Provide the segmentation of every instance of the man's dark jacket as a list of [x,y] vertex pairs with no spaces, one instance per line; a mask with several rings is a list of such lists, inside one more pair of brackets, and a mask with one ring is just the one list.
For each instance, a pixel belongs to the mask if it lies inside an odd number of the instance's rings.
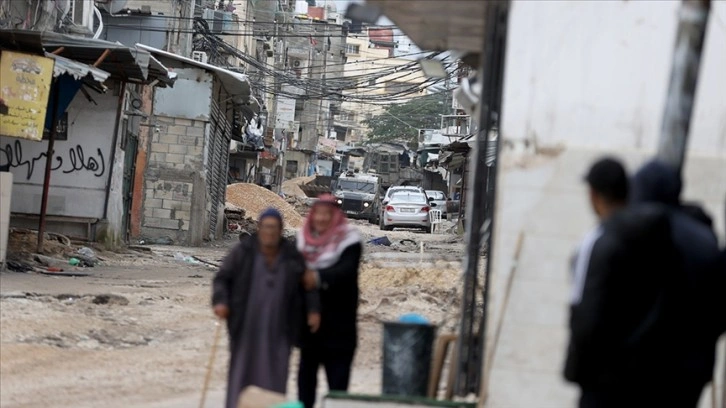
[[[213,281],[212,305],[224,304],[228,306],[230,313],[227,319],[231,348],[234,352],[234,342],[239,339],[244,327],[244,321],[247,308],[255,306],[248,304],[255,257],[259,252],[259,242],[256,234],[242,239],[230,252],[224,260]],[[287,310],[280,311],[287,317],[288,338],[291,344],[298,344],[302,333],[307,331],[306,315],[309,311],[320,311],[319,297],[317,291],[305,292],[302,287],[301,281],[305,268],[304,260],[293,244],[283,238],[280,245],[280,253],[282,265],[281,270],[293,275],[292,279],[287,279],[286,298],[292,300],[287,306]]]
[[332,349],[340,351],[353,351],[357,345],[357,313],[359,298],[359,289],[358,282],[359,268],[362,252],[362,246],[359,242],[346,248],[342,253],[339,260],[332,266],[318,271],[320,284],[321,322],[320,330],[315,334],[306,333],[301,347],[317,345],[327,349]]
[[677,170],[657,161],[652,161],[637,172],[633,179],[633,191],[634,201],[642,203],[660,203],[667,207],[672,229],[671,237],[683,262],[678,277],[679,308],[680,346],[672,357],[673,363],[678,366],[680,378],[685,382],[694,384],[697,391],[712,379],[715,360],[716,343],[719,336],[726,328],[724,321],[726,307],[723,284],[726,277],[726,269],[720,264],[718,242],[709,217],[703,210],[694,205],[682,205],[679,200],[682,187],[680,176]]
[[679,262],[670,240],[670,222],[664,209],[659,206],[640,205],[627,208],[611,216],[602,226],[602,235],[594,244],[590,257],[581,302],[572,306],[570,323],[571,335],[565,366],[565,378],[580,385],[583,390],[609,390],[614,393],[630,389],[637,385],[656,384],[672,373],[668,357],[673,345],[672,340],[673,327],[669,318],[674,302],[671,296],[674,277],[678,269]]

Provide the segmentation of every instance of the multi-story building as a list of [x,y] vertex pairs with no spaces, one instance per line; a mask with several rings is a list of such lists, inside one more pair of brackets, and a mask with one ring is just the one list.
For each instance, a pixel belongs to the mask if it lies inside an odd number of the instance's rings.
[[354,86],[343,92],[345,100],[342,104],[341,110],[335,121],[335,129],[338,140],[348,143],[358,143],[365,140],[368,130],[362,121],[383,113],[383,108],[389,103],[402,103],[416,97],[424,95],[426,91],[419,91],[419,87],[426,79],[415,60],[395,56],[396,43],[393,30],[386,28],[370,28],[364,27],[358,32],[350,32],[346,38],[345,53],[347,61],[345,65],[344,76]]

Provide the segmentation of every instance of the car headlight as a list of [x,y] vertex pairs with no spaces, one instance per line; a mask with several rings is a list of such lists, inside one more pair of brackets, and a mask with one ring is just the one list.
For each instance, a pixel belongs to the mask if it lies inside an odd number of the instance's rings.
[[368,208],[370,204],[366,202],[362,205],[367,208],[367,206]]
[[343,200],[342,202],[342,199],[338,199],[337,202],[338,204],[342,204]]

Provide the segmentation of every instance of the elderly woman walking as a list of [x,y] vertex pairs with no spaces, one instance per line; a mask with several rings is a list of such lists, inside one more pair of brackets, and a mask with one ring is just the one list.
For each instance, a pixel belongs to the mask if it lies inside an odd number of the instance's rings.
[[[230,356],[226,408],[237,408],[240,392],[252,385],[282,394],[286,393],[290,352],[299,339],[300,332],[316,332],[320,323],[318,292],[313,288],[304,292],[302,280],[305,269],[304,260],[293,244],[282,237],[283,221],[281,214],[273,209],[267,209],[258,220],[258,234],[244,238],[228,254],[214,279],[212,303],[216,315],[227,320],[229,334]],[[307,316],[308,330],[301,330],[304,326],[305,312]]]
[[297,247],[305,258],[307,269],[304,276],[304,283],[307,290],[319,289],[321,306],[321,323],[318,332],[303,334],[298,380],[299,398],[306,408],[313,408],[316,399],[317,377],[318,369],[322,365],[325,369],[329,390],[347,391],[353,359],[357,343],[357,313],[359,292],[358,281],[358,272],[362,250],[361,237],[357,230],[349,225],[344,214],[337,206],[335,198],[328,194],[320,197],[313,206],[308,216],[304,227],[297,237]]

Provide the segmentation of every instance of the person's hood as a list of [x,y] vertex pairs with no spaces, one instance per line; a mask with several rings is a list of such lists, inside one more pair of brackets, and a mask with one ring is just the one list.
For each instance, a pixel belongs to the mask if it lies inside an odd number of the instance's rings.
[[657,203],[669,205],[678,205],[682,187],[682,183],[679,171],[673,167],[657,160],[652,160],[639,169],[632,179],[631,188],[631,201],[635,203]]

